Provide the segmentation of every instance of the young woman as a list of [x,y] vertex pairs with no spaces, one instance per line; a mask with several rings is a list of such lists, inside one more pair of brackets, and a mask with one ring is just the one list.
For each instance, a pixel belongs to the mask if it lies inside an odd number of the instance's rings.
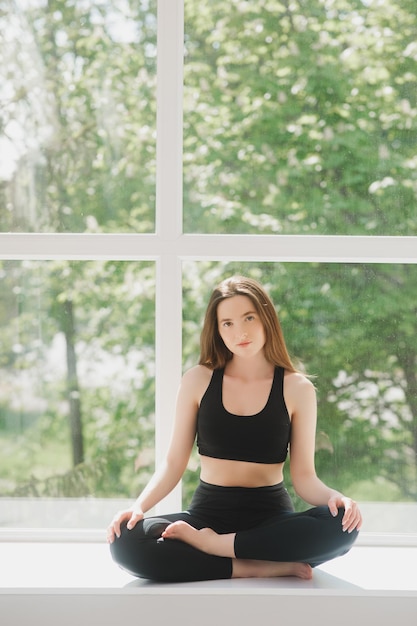
[[[312,578],[312,567],[346,553],[354,543],[361,525],[361,513],[354,501],[324,484],[316,475],[314,460],[316,422],[316,400],[314,387],[307,377],[295,369],[288,354],[276,311],[267,293],[256,281],[236,275],[224,281],[214,290],[208,305],[201,337],[201,354],[199,364],[184,374],[179,391],[172,437],[166,459],[131,508],[117,513],[108,529],[108,538],[113,558],[121,567],[135,576],[160,581],[190,581],[242,577],[266,577],[295,576],[305,579]],[[143,516],[173,489],[185,471],[196,436],[201,465],[200,481],[187,511],[158,517]],[[296,514],[283,482],[283,468],[289,448],[292,483],[297,494],[314,508]]]

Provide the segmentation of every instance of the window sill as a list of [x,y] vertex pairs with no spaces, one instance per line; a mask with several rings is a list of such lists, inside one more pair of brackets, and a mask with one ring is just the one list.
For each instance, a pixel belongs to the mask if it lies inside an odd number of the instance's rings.
[[392,626],[393,621],[401,619],[403,624],[411,624],[417,612],[417,580],[415,573],[417,558],[417,547],[375,547],[355,546],[348,554],[316,568],[311,582],[292,578],[268,579],[247,579],[174,584],[159,584],[133,578],[113,564],[107,545],[100,543],[51,543],[14,541],[0,543],[0,604],[8,626],[39,622],[44,626],[63,626],[88,623],[113,626],[123,621],[149,623],[158,626],[166,625],[167,621],[194,626],[197,614],[199,626],[211,626],[223,615],[233,616],[232,623],[242,626],[253,626],[254,619],[270,623],[271,617],[279,612],[279,621],[286,621],[292,625],[336,623],[340,626],[364,623],[364,616],[372,615],[373,621],[381,626]]

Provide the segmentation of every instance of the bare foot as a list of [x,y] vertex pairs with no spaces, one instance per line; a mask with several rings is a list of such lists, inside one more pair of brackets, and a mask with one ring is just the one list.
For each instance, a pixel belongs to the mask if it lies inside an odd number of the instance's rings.
[[312,577],[312,569],[309,564],[296,562],[282,562],[236,559],[234,551],[234,543],[235,533],[225,534],[218,534],[210,528],[196,529],[184,521],[178,521],[169,525],[162,534],[163,539],[174,539],[182,541],[206,553],[224,557],[229,557],[233,559],[232,578],[245,578],[258,577],[265,578],[294,576],[309,581]]
[[311,566],[309,564],[296,562],[279,562],[267,561],[245,560],[237,559],[233,561],[233,569],[232,578],[246,578],[257,577],[261,578],[282,577],[297,577],[306,580],[310,580],[313,575]]
[[176,521],[168,526],[162,534],[163,539],[175,539],[180,540],[206,553],[221,556],[235,558],[234,549],[234,541],[235,533],[220,535],[208,527],[200,530],[194,528],[184,521]]

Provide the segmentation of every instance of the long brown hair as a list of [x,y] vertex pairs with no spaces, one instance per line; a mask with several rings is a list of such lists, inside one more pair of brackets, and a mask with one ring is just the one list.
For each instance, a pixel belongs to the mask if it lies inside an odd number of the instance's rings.
[[264,351],[266,359],[275,366],[280,366],[290,371],[298,371],[294,366],[288,353],[280,323],[274,306],[269,296],[261,285],[256,281],[250,278],[237,275],[224,280],[215,288],[208,303],[201,335],[199,364],[214,369],[223,368],[233,355],[223,342],[218,330],[217,307],[222,300],[238,295],[243,295],[250,298],[263,325],[265,333],[265,342]]

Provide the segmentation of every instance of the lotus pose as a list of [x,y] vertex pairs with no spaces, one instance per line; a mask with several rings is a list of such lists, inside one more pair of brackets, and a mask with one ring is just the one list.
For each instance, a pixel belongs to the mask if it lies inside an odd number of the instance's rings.
[[[317,403],[314,386],[306,376],[295,368],[289,356],[275,308],[264,288],[254,280],[239,275],[225,280],[214,289],[208,304],[201,336],[201,351],[199,364],[185,373],[180,385],[171,440],[165,461],[131,507],[116,514],[108,528],[107,535],[113,559],[123,568],[135,576],[156,581],[177,582],[245,577],[269,577],[292,576],[310,580],[314,566],[346,553],[354,543],[362,523],[361,514],[355,501],[323,483],[316,474],[314,460]],[[187,510],[156,517],[145,517],[146,513],[167,495],[180,480],[186,468],[196,438],[200,459],[200,481]],[[297,494],[312,507],[296,513],[283,481],[283,469],[289,450],[291,481]]]

